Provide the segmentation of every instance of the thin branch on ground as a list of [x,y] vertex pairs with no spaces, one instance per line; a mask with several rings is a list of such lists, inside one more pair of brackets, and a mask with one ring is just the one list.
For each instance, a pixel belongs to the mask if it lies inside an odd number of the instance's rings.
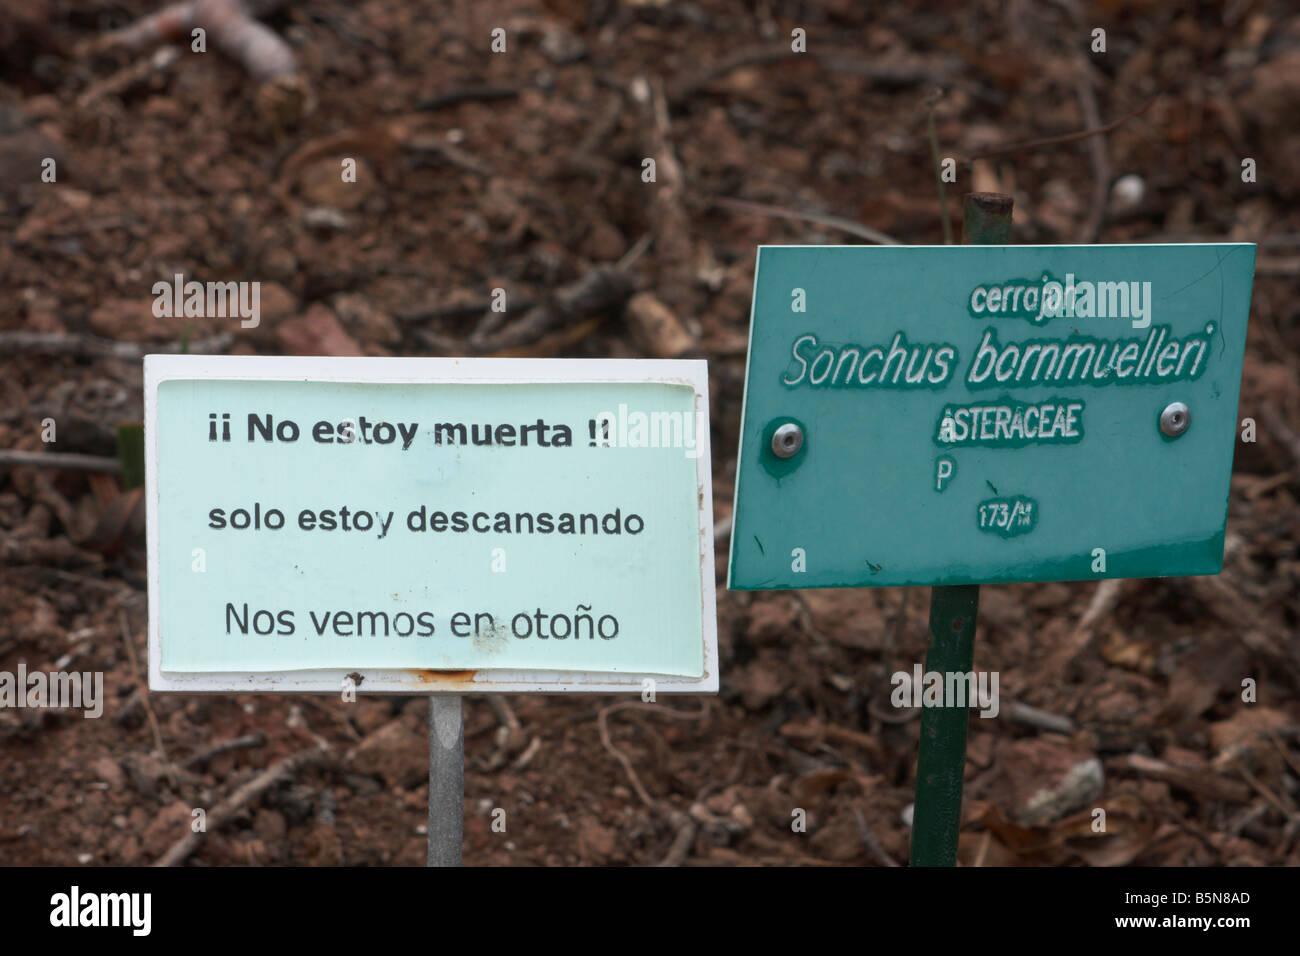
[[[1109,199],[1111,171],[1106,141],[1102,134],[1088,138],[1089,152],[1093,176],[1093,193],[1087,217],[1075,241],[1080,244],[1091,244],[1097,241],[1104,223]],[[1097,128],[1101,122],[1095,93],[1090,79],[1085,70],[1080,68],[1076,84],[1076,95],[1079,101],[1083,119],[1089,128]]]
[[262,731],[257,732],[219,742],[204,749],[187,758],[181,765],[183,769],[192,769],[204,765],[217,756],[240,749],[248,749],[261,747],[265,745],[267,740],[266,736]]
[[130,362],[141,361],[146,354],[160,353],[215,354],[228,350],[235,340],[231,333],[221,333],[206,338],[189,341],[185,346],[179,343],[146,344],[118,341],[86,334],[21,331],[0,331],[0,352],[23,351],[49,355],[67,355],[79,357],[110,358]]
[[716,197],[711,200],[711,205],[774,218],[781,218],[815,223],[851,234],[873,243],[884,245],[902,245],[900,240],[879,231],[844,218],[819,213],[794,210],[781,207],[725,197]]
[[[119,611],[120,633],[127,652],[129,662],[155,741],[156,754],[164,761],[168,761],[159,723],[149,701],[147,683],[143,681],[133,643],[130,626],[125,609]],[[172,783],[174,788],[175,782],[173,778]]]
[[1073,142],[1107,133],[1119,127],[1130,120],[1146,113],[1159,98],[1158,94],[1142,107],[1104,126],[1090,128],[1063,135],[1019,142],[982,151],[962,158],[964,163],[970,163],[976,160],[993,158]]
[[[274,764],[237,789],[207,814],[206,825],[208,831],[214,831],[239,815],[244,808],[258,800],[268,790],[283,780],[292,777],[302,770],[320,763],[332,752],[319,738],[317,746],[305,749],[289,756]],[[159,867],[169,867],[179,865],[196,850],[204,834],[190,831],[167,850],[153,865]]]
[[702,699],[699,713],[684,713],[656,704],[636,702],[621,702],[602,709],[598,715],[598,727],[603,747],[621,764],[628,777],[634,791],[645,806],[666,821],[676,832],[668,853],[659,866],[679,866],[685,861],[693,844],[698,826],[690,815],[654,797],[646,790],[627,755],[613,744],[608,723],[609,716],[624,710],[644,710],[681,720],[699,720],[707,717],[709,712],[708,701]]
[[0,467],[18,467],[23,466],[116,473],[121,473],[121,463],[119,459],[112,457],[72,453],[42,452],[35,452],[12,450],[0,450]]

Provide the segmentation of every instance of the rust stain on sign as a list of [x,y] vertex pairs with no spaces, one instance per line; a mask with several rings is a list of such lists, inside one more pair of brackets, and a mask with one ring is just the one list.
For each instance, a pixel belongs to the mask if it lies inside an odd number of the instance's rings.
[[476,678],[477,670],[443,670],[417,669],[410,672],[421,681],[427,683],[435,683],[442,682],[472,684]]

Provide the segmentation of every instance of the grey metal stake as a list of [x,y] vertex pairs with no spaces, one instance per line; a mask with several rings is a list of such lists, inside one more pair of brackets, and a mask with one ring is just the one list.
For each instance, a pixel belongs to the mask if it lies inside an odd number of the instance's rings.
[[464,790],[464,743],[462,713],[462,697],[458,695],[430,695],[429,740],[428,847],[426,865],[439,867],[460,866],[462,853]]

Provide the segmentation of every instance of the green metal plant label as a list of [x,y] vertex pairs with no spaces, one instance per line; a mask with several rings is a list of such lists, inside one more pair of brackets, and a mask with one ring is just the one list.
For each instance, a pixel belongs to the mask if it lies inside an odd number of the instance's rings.
[[730,587],[747,589],[888,585],[939,585],[1218,573],[1220,569],[1255,250],[1251,244],[886,247],[761,247],[757,264],[730,562]]

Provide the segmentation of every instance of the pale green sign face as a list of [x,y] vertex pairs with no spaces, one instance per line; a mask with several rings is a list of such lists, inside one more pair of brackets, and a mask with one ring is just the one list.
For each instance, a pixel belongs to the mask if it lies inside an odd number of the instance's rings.
[[[702,567],[712,588],[711,538],[702,538],[700,474],[708,475],[706,399],[689,380],[458,382],[240,380],[247,360],[195,359],[209,373],[228,360],[231,378],[185,378],[184,360],[160,359],[171,373],[157,384],[150,436],[151,564],[161,671],[185,674],[350,669],[545,672],[702,678],[712,631],[712,604],[702,604]],[[337,360],[365,375],[392,361],[421,373],[420,360]]]
[[1204,574],[1220,571],[1255,248],[1248,244],[1110,246],[761,247],[758,256],[730,561],[730,587],[742,589],[979,583]]

